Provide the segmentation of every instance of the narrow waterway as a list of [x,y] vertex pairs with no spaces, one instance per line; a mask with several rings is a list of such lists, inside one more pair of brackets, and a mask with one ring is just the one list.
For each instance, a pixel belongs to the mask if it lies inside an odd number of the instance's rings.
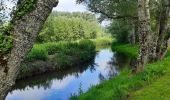
[[98,53],[96,55],[94,59],[94,60],[87,64],[81,65],[83,66],[76,66],[68,70],[57,72],[49,73],[23,80],[17,82],[13,89],[8,94],[6,98],[6,100],[68,100],[71,95],[77,95],[82,92],[86,92],[91,86],[101,83],[103,81],[118,75],[122,68],[129,65],[132,60],[133,59],[123,54],[118,53],[114,52],[107,48],[104,49],[100,49]]

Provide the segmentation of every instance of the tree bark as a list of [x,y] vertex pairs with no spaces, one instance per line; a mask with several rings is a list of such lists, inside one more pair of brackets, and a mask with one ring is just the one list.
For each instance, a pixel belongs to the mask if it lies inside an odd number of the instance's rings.
[[170,5],[170,1],[168,0],[163,0],[162,3],[162,7],[160,13],[160,17],[159,15],[160,20],[158,21],[160,21],[159,26],[158,36],[157,40],[158,38],[157,42],[156,53],[157,58],[155,59],[160,59],[164,58],[165,55],[167,51],[169,36],[168,20],[169,18]]
[[135,31],[135,27],[133,27],[133,28],[130,35],[129,36],[129,44],[130,42],[133,46],[136,42],[136,38]]
[[[0,100],[3,100],[5,96],[8,91],[14,84],[20,69],[20,65],[27,53],[29,52],[33,45],[35,41],[39,31],[41,30],[42,26],[51,12],[53,8],[53,7],[57,6],[58,2],[58,0],[37,0],[36,7],[31,11],[22,16],[20,19],[14,21],[15,24],[11,32],[13,36],[14,40],[13,41],[13,47],[10,54],[9,58],[5,63],[1,62],[0,67]],[[22,0],[18,0],[20,1]],[[19,4],[18,6],[20,6]],[[15,18],[15,15],[14,16]]]
[[137,71],[142,71],[146,63],[151,62],[162,59],[165,55],[167,51],[168,43],[168,42],[170,35],[169,36],[170,31],[168,25],[169,14],[170,6],[170,1],[168,0],[162,0],[159,7],[160,7],[157,12],[158,12],[156,20],[157,21],[156,25],[155,29],[156,28],[155,32],[152,32],[150,22],[150,17],[149,4],[149,0],[138,0],[139,5],[138,6],[139,27],[140,36],[140,52],[137,65]]
[[139,37],[140,45],[139,56],[137,62],[136,71],[138,72],[142,71],[145,65],[148,61],[149,49],[149,44],[152,37],[150,36],[152,36],[150,20],[150,13],[149,4],[149,0],[138,0],[138,12],[139,28],[139,33],[140,33],[139,35],[140,39]]
[[156,21],[157,21],[156,24],[155,29],[156,29],[154,33],[153,34],[151,43],[150,47],[151,46],[149,57],[149,61],[151,62],[159,60],[163,58],[164,58],[165,55],[167,51],[168,43],[169,36],[168,33],[169,35],[168,20],[170,7],[169,6],[170,3],[169,0],[162,0],[159,6],[159,8],[157,12]]

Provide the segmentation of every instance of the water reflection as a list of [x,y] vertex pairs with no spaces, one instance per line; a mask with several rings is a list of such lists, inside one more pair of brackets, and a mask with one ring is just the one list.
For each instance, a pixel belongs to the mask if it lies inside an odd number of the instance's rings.
[[87,91],[92,85],[100,84],[99,83],[112,77],[117,75],[119,70],[123,68],[123,66],[128,65],[130,62],[131,57],[130,59],[128,56],[117,53],[112,52],[110,49],[101,49],[96,55],[96,56],[91,62],[80,67],[81,66],[74,67],[70,69],[61,71],[57,71],[52,73],[50,73],[24,80],[20,81],[17,82],[16,85],[8,95],[7,94],[6,100],[67,100],[70,96],[72,94],[80,94],[78,93]]
[[124,69],[122,68],[134,66],[135,62],[136,62],[136,58],[130,57],[130,56],[123,53],[119,53],[117,51],[114,55],[114,57],[112,57],[111,63],[110,61],[111,67],[113,65],[119,70]]

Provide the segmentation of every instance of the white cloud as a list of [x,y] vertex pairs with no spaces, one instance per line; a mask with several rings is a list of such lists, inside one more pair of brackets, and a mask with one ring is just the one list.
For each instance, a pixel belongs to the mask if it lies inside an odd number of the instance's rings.
[[80,12],[87,11],[85,6],[76,4],[76,0],[60,0],[58,6],[55,8],[53,9],[56,11],[61,11],[74,12],[79,11]]

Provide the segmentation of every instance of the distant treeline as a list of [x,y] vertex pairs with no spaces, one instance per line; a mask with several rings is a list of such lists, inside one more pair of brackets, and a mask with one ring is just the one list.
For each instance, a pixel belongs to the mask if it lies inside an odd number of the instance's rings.
[[53,12],[46,22],[43,28],[38,37],[37,41],[40,42],[47,42],[64,41],[69,41],[83,39],[92,39],[106,35],[104,30],[97,21],[95,15],[87,12],[82,12],[84,13],[78,12],[72,12],[74,13],[66,12]]

